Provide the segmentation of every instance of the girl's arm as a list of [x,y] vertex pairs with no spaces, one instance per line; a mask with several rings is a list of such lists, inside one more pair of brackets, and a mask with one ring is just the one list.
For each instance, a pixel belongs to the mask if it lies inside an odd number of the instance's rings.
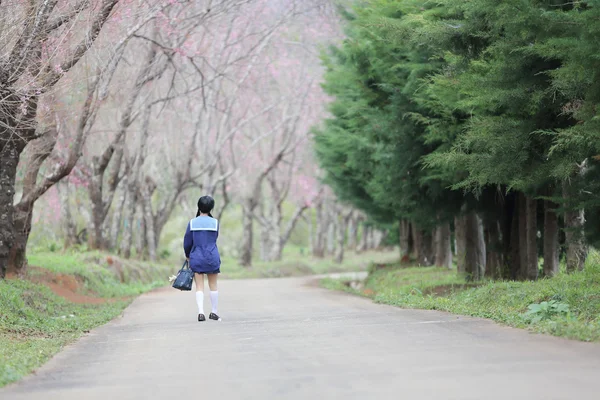
[[184,238],[184,241],[183,245],[186,258],[189,259],[190,253],[192,249],[193,245],[193,235],[191,231],[190,230],[190,224],[188,223],[186,231]]

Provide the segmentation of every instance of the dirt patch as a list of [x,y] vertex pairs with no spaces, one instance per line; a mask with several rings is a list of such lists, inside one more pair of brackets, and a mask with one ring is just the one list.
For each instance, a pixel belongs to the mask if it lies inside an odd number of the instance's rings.
[[304,283],[305,288],[306,287],[317,288],[321,288],[321,284],[322,278],[316,278],[308,280]]
[[376,263],[374,264],[373,264],[371,268],[372,268],[371,272],[376,272],[380,270],[392,268],[394,266],[390,264],[380,263]]
[[368,297],[372,297],[376,294],[375,293],[372,289],[367,288],[362,291],[363,295],[367,296]]
[[26,279],[34,283],[45,285],[49,288],[57,295],[64,298],[70,302],[80,304],[101,304],[111,300],[81,293],[83,290],[83,281],[72,275],[61,274],[57,274],[42,268],[29,265]]

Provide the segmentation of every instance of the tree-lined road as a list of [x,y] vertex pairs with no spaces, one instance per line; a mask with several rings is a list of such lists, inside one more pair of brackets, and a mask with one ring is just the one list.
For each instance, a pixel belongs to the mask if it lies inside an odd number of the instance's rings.
[[224,281],[220,283],[222,322],[196,322],[196,307],[193,293],[183,293],[167,288],[139,297],[125,312],[123,317],[97,329],[58,355],[31,377],[0,391],[2,400],[25,399],[103,400],[192,398],[223,399],[308,399],[317,396],[322,399],[509,399],[514,400],[597,399],[600,364],[600,345],[575,342],[531,334],[524,331],[501,327],[491,322],[436,312],[405,310],[374,304],[370,301],[317,288],[307,279]]

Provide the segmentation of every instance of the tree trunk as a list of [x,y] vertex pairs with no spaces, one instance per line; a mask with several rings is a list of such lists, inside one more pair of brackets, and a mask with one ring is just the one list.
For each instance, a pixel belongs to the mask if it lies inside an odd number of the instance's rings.
[[309,209],[309,214],[305,219],[305,220],[307,224],[307,232],[308,230],[307,236],[307,240],[310,253],[314,255],[315,251],[315,238],[316,240],[315,230],[312,217],[312,213]]
[[[583,270],[588,253],[588,248],[585,242],[584,231],[584,227],[585,217],[584,210],[569,210],[564,213],[564,219],[566,242],[567,249],[566,254],[567,272],[579,271]],[[567,182],[563,182],[563,196],[568,201],[572,190],[571,185]]]
[[499,279],[502,277],[503,257],[500,228],[500,225],[498,221],[494,220],[486,220],[484,226],[484,232],[486,244],[486,262],[485,277],[492,279]]
[[259,228],[260,232],[259,239],[259,259],[264,262],[269,262],[269,254],[271,245],[270,240],[271,239],[270,232],[270,219],[264,215],[268,215],[272,212],[269,208],[270,204],[267,203],[262,196],[256,207],[255,214],[253,214],[259,223]]
[[253,212],[254,206],[251,200],[244,200],[243,208],[242,229],[242,233],[240,255],[240,265],[247,267],[251,266],[252,262],[253,238]]
[[[108,222],[110,222],[110,227],[108,227],[108,240],[104,239],[104,248],[108,249],[112,251],[119,251],[116,248],[118,241],[119,243],[120,234],[123,224],[123,217],[127,201],[128,194],[126,189],[127,185],[127,177],[125,177],[124,182],[124,186],[117,206],[113,208],[112,219]],[[104,226],[101,231],[104,232]]]
[[[282,256],[283,249],[288,242],[294,229],[304,213],[308,209],[308,205],[303,205],[298,207],[286,225],[285,229],[283,233],[279,233],[278,237],[279,241],[279,249],[276,260],[281,260]],[[281,217],[281,215],[281,204],[279,213]],[[281,219],[280,222],[281,225]]]
[[408,232],[408,250],[407,257],[408,259],[413,258],[411,259],[416,259],[416,248],[414,235],[414,231],[413,227],[414,223],[410,222],[409,221],[407,226]]
[[438,233],[439,227],[434,227],[431,233],[432,240],[431,238],[432,248],[432,265],[437,265],[438,242],[439,237]]
[[103,235],[103,225],[105,216],[103,215],[104,209],[104,204],[102,198],[102,194],[93,183],[90,183],[89,188],[89,195],[92,207],[92,228],[89,235],[89,245],[90,249],[102,249],[106,248]]
[[14,242],[9,254],[7,274],[23,277],[27,267],[26,248],[32,225],[32,210],[23,210],[15,209],[14,218]]
[[424,257],[422,257],[423,265],[429,266],[434,265],[435,261],[435,256],[434,237],[433,232],[429,231],[423,231],[423,253]]
[[[119,175],[123,157],[122,143],[115,141],[105,151],[102,157],[94,157],[92,164],[92,176],[88,188],[90,200],[92,204],[92,229],[88,238],[88,244],[91,249],[114,249],[116,244],[117,236],[114,234],[119,232],[120,226],[117,224],[116,229],[111,229],[108,240],[104,237],[106,219],[120,180]],[[108,187],[105,194],[104,181],[104,176],[111,160],[113,161],[108,181]],[[126,195],[126,184],[119,206],[115,209],[119,214],[123,208]],[[118,217],[117,222],[120,222]]]
[[72,216],[70,200],[70,186],[67,180],[63,185],[58,185],[56,186],[60,196],[61,204],[62,216],[62,220],[64,239],[64,248],[67,249],[73,246],[77,241],[77,228]]
[[157,259],[157,252],[158,242],[155,229],[154,222],[152,215],[151,205],[149,205],[150,201],[145,201],[144,203],[143,214],[145,226],[146,241],[147,245],[148,254],[150,261],[155,262]]
[[[160,240],[162,232],[172,213],[176,205],[179,194],[172,196],[169,200],[162,204],[154,215],[154,227],[156,247],[160,244]],[[195,212],[193,215],[195,216]]]
[[387,231],[375,230],[373,234],[373,249],[381,250],[383,248],[383,244],[385,240],[387,237],[388,232]]
[[404,219],[399,222],[399,230],[400,248],[401,256],[403,259],[408,256],[409,256],[411,252],[409,238],[410,240],[410,223]]
[[415,240],[415,244],[417,264],[420,266],[431,266],[434,258],[433,251],[433,241],[432,234],[428,232],[422,230],[413,223],[413,236]]
[[512,216],[510,240],[510,258],[509,262],[510,274],[510,278],[513,280],[519,279],[519,275],[521,270],[521,218],[520,216],[522,212],[521,205],[521,194],[515,194],[513,201]]
[[546,200],[544,203],[544,231],[543,238],[544,242],[543,257],[544,262],[543,265],[544,276],[549,277],[556,275],[559,271],[559,258],[558,235],[559,231],[558,222],[558,216],[556,212],[556,205],[550,201]]
[[[2,101],[2,117],[0,123],[0,278],[4,278],[8,267],[9,252],[14,246],[13,217],[16,172],[20,156],[26,144],[35,138],[36,130],[39,98],[46,92],[51,90],[64,74],[77,64],[98,36],[118,1],[102,1],[101,8],[90,21],[89,28],[84,30],[85,41],[75,38],[73,43],[75,51],[62,59],[60,71],[48,70],[42,71],[44,43],[48,37],[46,30],[50,27],[52,13],[57,2],[47,2],[42,5],[30,3],[25,15],[16,18],[27,17],[21,23],[19,19],[14,27],[20,33],[16,38],[12,55],[9,47],[4,44],[0,77],[0,97]],[[36,199],[27,200],[26,212],[30,213]],[[27,80],[26,90],[19,93],[19,82]]]
[[483,276],[485,271],[486,255],[485,244],[482,221],[475,212],[469,212],[465,217],[465,267],[467,275],[467,279],[475,281],[479,281]]
[[[5,141],[3,140],[0,146],[0,279],[4,278],[7,272],[10,253],[15,241],[14,230],[14,207],[15,181],[20,155],[24,147],[24,143],[18,143],[16,139],[9,139],[13,134],[0,126],[0,133]],[[3,97],[6,94],[2,93]]]
[[124,221],[123,222],[123,233],[120,244],[119,254],[126,258],[130,258],[131,252],[133,229],[135,218],[135,208],[137,197],[135,188],[130,187],[131,184],[127,184],[128,190],[126,203],[123,214]]
[[527,258],[528,254],[527,247],[527,203],[526,196],[520,192],[518,195],[518,216],[519,238],[519,254],[520,262],[519,260],[520,269],[518,272],[517,278],[522,280],[526,278],[526,272],[528,269],[528,263]]
[[144,216],[142,206],[138,205],[135,211],[135,223],[134,228],[135,243],[136,257],[139,259],[146,259],[146,253],[147,245],[146,236],[146,229],[144,221]]
[[[13,246],[14,242],[14,207],[15,181],[20,154],[23,150],[25,143],[16,138],[11,128],[6,128],[0,124],[0,137],[2,141],[0,145],[0,279],[4,279],[7,271],[9,258],[9,253]],[[0,85],[0,95],[4,99],[12,99],[17,105],[19,100],[13,93],[7,90]],[[20,111],[7,109],[4,112],[8,118],[11,114],[17,116]],[[11,126],[17,121],[6,120],[2,123]],[[8,107],[9,101],[6,106]]]
[[334,261],[339,264],[343,263],[344,255],[344,250],[345,246],[344,246],[346,226],[347,220],[343,216],[339,216],[337,220],[336,229],[337,230],[336,234],[337,244],[334,257]]
[[269,261],[269,253],[271,245],[270,241],[269,226],[260,224],[260,239],[259,256],[261,261],[265,262]]
[[369,231],[370,228],[363,223],[362,226],[361,234],[360,239],[356,248],[356,253],[361,253],[366,250],[367,246],[367,239]]
[[528,259],[527,278],[531,280],[537,280],[539,273],[539,269],[538,264],[539,264],[537,240],[537,235],[538,231],[537,226],[537,200],[532,198],[527,198],[527,243]]
[[435,265],[439,267],[444,267],[450,269],[452,268],[451,234],[450,225],[449,223],[444,223],[435,230],[436,236],[435,240],[436,248],[435,261]]
[[466,239],[467,241],[466,234],[466,216],[463,215],[455,217],[455,234],[456,242],[457,264],[457,270],[458,274],[466,274]]
[[478,260],[482,260],[478,264],[478,279],[480,280],[484,277],[485,273],[486,265],[486,246],[484,232],[483,221],[477,216],[478,223],[477,227],[478,245]]
[[512,273],[513,256],[512,251],[514,243],[512,243],[513,239],[513,234],[518,234],[518,228],[514,233],[515,213],[515,199],[516,197],[514,193],[510,193],[504,197],[501,211],[499,221],[501,252],[501,268],[499,279],[511,279]]
[[342,211],[337,225],[337,247],[334,259],[336,263],[341,264],[344,259],[345,239],[345,235],[347,228],[349,222],[352,214],[348,213],[346,216]]
[[[92,214],[92,228],[88,237],[88,244],[91,249],[105,249],[111,247],[104,237],[104,226],[110,205],[104,201],[103,185],[104,175],[114,151],[107,152],[103,158],[94,157],[92,164],[92,174],[88,188]],[[110,157],[106,156],[110,153]]]
[[415,223],[411,223],[411,234],[413,239],[414,247],[414,255],[417,265],[422,265],[422,258],[424,257],[422,254],[423,248],[422,250],[423,245],[422,243],[423,239],[422,237],[422,233]]
[[271,239],[269,245],[269,255],[268,257],[269,261],[280,261],[282,258],[283,247],[280,238],[275,239],[275,235],[271,234]]
[[316,228],[315,237],[313,243],[313,256],[317,258],[323,258],[325,254],[325,228],[326,224],[324,212],[323,207],[323,201],[319,201],[319,202],[316,206]]
[[[14,229],[15,241],[10,255],[8,268],[10,272],[16,275],[23,276],[27,264],[26,253],[26,247],[31,229],[31,224],[33,208],[36,200],[52,186],[57,182],[44,179],[44,183],[50,186],[37,187],[37,182],[40,169],[42,165],[52,152],[55,146],[58,133],[55,129],[50,128],[45,130],[41,137],[29,142],[26,149],[30,156],[25,165],[25,171],[23,181],[22,194],[18,203],[14,208]],[[63,176],[55,176],[51,173],[50,176],[59,180]]]
[[329,223],[327,233],[327,243],[326,247],[328,255],[333,256],[335,252],[336,248],[336,236],[337,226],[339,222],[335,214],[328,217]]
[[142,188],[142,210],[145,227],[146,240],[149,258],[152,262],[155,262],[157,258],[158,238],[154,221],[154,217],[152,207],[152,196],[157,186],[150,180],[148,178]]
[[268,254],[269,261],[277,261],[281,260],[282,256],[283,245],[282,241],[281,232],[282,212],[280,204],[274,204],[271,211],[271,225],[268,233],[270,237],[269,244],[269,256]]
[[357,227],[358,221],[356,220],[358,219],[353,216],[352,215],[349,219],[348,224],[348,234],[346,246],[347,249],[351,250],[355,249],[357,241],[358,225]]
[[521,193],[519,196],[519,236],[520,247],[519,251],[521,272],[520,270],[520,279],[526,279],[533,280],[537,279],[538,273],[537,240],[537,201]]
[[376,229],[372,227],[371,227],[368,232],[366,245],[366,249],[369,250],[373,250],[376,246]]

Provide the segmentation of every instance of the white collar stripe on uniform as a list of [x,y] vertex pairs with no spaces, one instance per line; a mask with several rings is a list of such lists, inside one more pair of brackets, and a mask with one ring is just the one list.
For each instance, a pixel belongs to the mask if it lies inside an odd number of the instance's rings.
[[195,218],[190,221],[190,231],[218,231],[218,220],[210,217],[204,216],[199,217]]

